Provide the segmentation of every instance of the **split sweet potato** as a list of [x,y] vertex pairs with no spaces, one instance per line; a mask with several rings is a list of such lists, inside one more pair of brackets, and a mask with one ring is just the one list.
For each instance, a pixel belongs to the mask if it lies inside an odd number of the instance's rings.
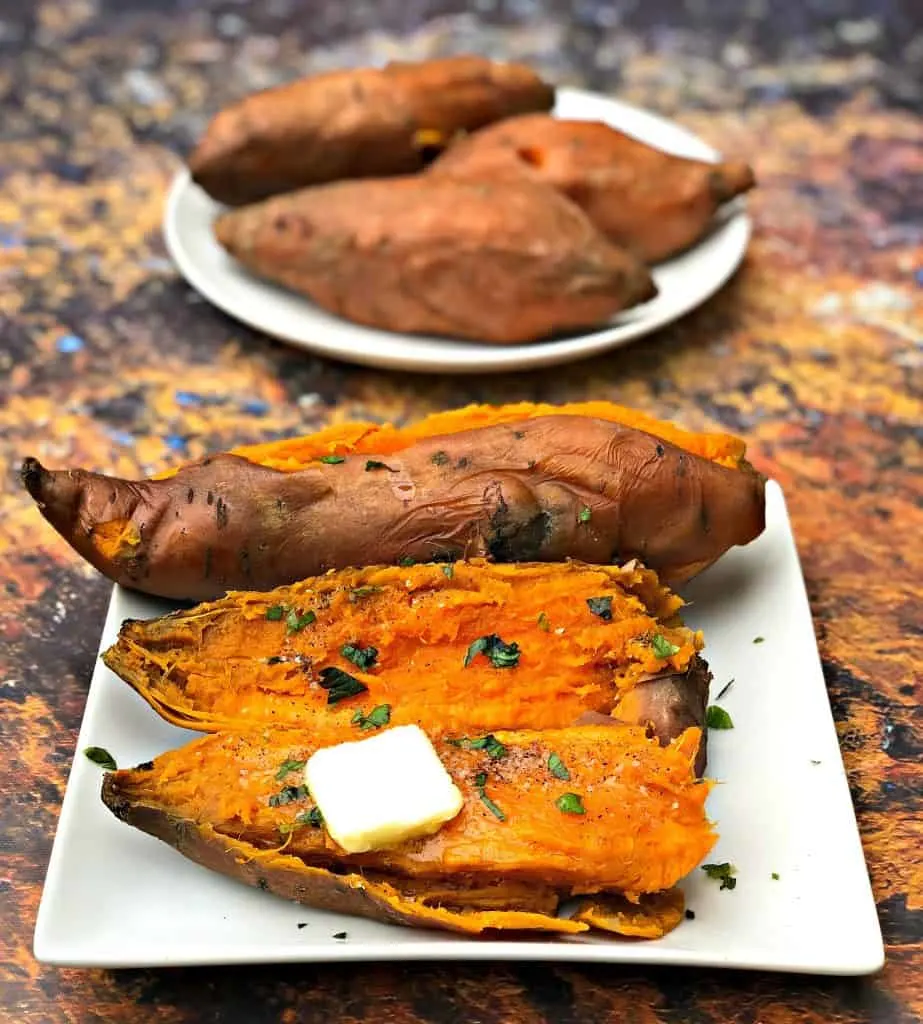
[[624,424],[624,411],[612,406],[608,421],[600,409],[593,416],[537,414],[490,423],[490,415],[475,416],[476,427],[465,431],[461,414],[452,433],[428,436],[411,428],[403,448],[394,432],[384,432],[383,451],[376,451],[374,431],[365,445],[347,425],[340,444],[328,429],[322,436],[328,452],[320,456],[308,438],[302,468],[289,467],[300,442],[279,442],[284,471],[233,453],[207,458],[162,479],[130,482],[80,470],[50,472],[33,459],[25,460],[21,476],[46,518],[92,565],[117,582],[155,595],[204,601],[233,589],[266,590],[332,569],[358,565],[488,556],[497,562],[578,560],[607,565],[638,557],[671,584],[686,580],[713,562],[732,545],[749,543],[764,527],[764,481],[732,447],[718,444],[708,457],[689,449],[709,450],[709,443],[690,434],[696,444],[665,430],[687,449],[655,435],[656,421],[641,417],[642,431]]
[[408,174],[423,168],[428,152],[445,146],[458,131],[471,130],[518,113],[550,109],[554,101],[554,89],[523,64],[494,62],[470,55],[415,63],[399,62],[380,68],[351,69],[317,75],[253,94],[218,113],[188,161],[194,180],[218,201],[236,206],[309,185],[349,178]]
[[558,119],[544,114],[527,114],[494,124],[456,142],[430,166],[428,174],[441,177],[496,181],[530,180],[551,185],[582,208],[596,226],[616,244],[629,248],[648,264],[663,260],[691,246],[707,232],[719,207],[755,185],[753,170],[742,161],[712,163],[679,157],[648,145],[601,122]]
[[496,343],[526,342],[605,323],[616,313],[654,297],[657,288],[643,263],[605,239],[577,206],[547,186],[526,181],[496,184],[431,177],[400,178],[343,182],[301,190],[223,214],[214,224],[219,243],[251,273],[310,297],[319,307],[349,320],[383,330],[440,335]]
[[[621,568],[574,563],[503,565],[476,562],[344,570],[264,594],[240,593],[151,621],[127,621],[103,660],[163,717],[176,725],[206,731],[296,727],[343,740],[360,736],[371,709],[384,706],[390,724],[418,724],[431,734],[473,736],[500,729],[552,729],[580,722],[586,713],[647,727],[665,744],[692,727],[703,728],[710,673],[698,654],[703,639],[681,623],[681,600],[660,584],[655,574],[634,563]],[[358,685],[353,696],[332,703],[323,679],[331,669],[346,672]],[[469,655],[487,633],[514,647],[507,664],[496,664],[489,651]],[[697,767],[704,769],[704,741]]]
[[[708,853],[716,837],[703,809],[710,786],[696,779],[692,767],[698,745],[697,730],[691,730],[665,748],[636,726],[497,733],[502,753],[434,741],[439,755],[465,799],[461,812],[434,835],[382,850],[350,856],[340,849],[310,812],[312,804],[297,769],[322,742],[313,732],[286,729],[212,735],[158,757],[155,762],[105,776],[102,799],[119,818],[169,843],[187,856],[214,869],[303,903],[385,919],[475,931],[490,928],[584,930],[586,922],[563,923],[552,916],[560,902],[572,895],[616,892],[630,900],[669,889]],[[558,801],[566,794],[575,794],[580,811],[562,811]],[[548,766],[555,753],[570,778],[561,780]],[[617,916],[600,907],[596,920],[617,922]]]

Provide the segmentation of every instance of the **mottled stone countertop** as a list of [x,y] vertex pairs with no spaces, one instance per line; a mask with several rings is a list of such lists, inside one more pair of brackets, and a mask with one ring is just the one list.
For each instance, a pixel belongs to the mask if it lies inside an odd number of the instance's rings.
[[[556,0],[387,0],[238,3],[216,0],[62,0],[56,3],[0,3],[0,412],[0,737],[0,1020],[21,1022],[262,1021],[545,1022],[908,1024],[923,1015],[923,874],[921,672],[923,661],[923,267],[923,7],[918,0],[674,0]],[[119,972],[60,970],[37,964],[30,953],[34,919],[110,587],[50,532],[16,484],[21,456],[130,474],[152,471],[211,449],[312,429],[336,417],[371,416],[398,420],[473,400],[573,400],[591,396],[635,404],[694,427],[727,427],[748,437],[756,464],[786,487],[800,548],[825,671],[887,947],[887,966],[876,978],[845,980],[707,971],[504,964],[341,966]],[[210,114],[232,97],[310,69],[460,50],[528,59],[560,83],[586,84],[673,115],[722,149],[753,159],[761,182],[751,201],[756,232],[745,266],[722,294],[673,328],[604,358],[541,374],[462,379],[388,374],[320,361],[268,340],[222,316],[186,288],[166,257],[159,229],[165,187]]]

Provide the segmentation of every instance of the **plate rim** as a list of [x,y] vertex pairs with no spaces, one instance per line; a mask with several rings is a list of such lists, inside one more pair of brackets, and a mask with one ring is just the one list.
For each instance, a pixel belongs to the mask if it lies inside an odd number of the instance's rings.
[[[386,961],[474,961],[489,960],[668,965],[842,976],[868,975],[879,971],[885,962],[885,951],[873,892],[829,702],[823,728],[831,734],[838,756],[837,773],[846,795],[851,839],[855,841],[865,871],[862,892],[854,894],[857,901],[861,899],[876,927],[864,927],[849,954],[833,964],[818,948],[814,959],[801,956],[787,960],[780,955],[768,964],[764,953],[734,950],[729,942],[727,954],[693,948],[663,948],[654,943],[629,945],[621,941],[577,938],[502,940],[440,936],[438,943],[427,939],[424,932],[395,944],[386,938],[297,948],[293,941],[279,950],[280,940],[268,940],[265,953],[251,947],[210,953],[205,949],[142,956],[88,955],[54,934],[55,893],[60,888],[65,858],[71,853],[65,842],[71,822],[80,811],[79,797],[71,781],[80,749],[89,742],[98,712],[104,667],[97,659],[90,684],[40,900],[33,940],[33,953],[40,962],[69,967],[126,968],[236,964]],[[766,500],[780,503],[787,543],[791,544],[800,579],[798,602],[813,631],[810,608],[785,497],[779,484],[769,480]],[[113,587],[101,636],[100,649],[119,618],[119,588]],[[813,670],[823,679],[820,658],[815,641]]]
[[[161,227],[166,249],[180,275],[201,297],[225,315],[259,333],[312,355],[344,362],[394,371],[459,375],[533,370],[589,359],[652,334],[685,317],[720,291],[740,268],[745,259],[754,228],[743,196],[728,205],[730,212],[718,230],[737,233],[734,254],[701,289],[691,291],[679,303],[646,320],[642,315],[634,320],[559,339],[511,345],[411,335],[379,330],[336,318],[365,337],[377,335],[413,346],[423,343],[439,346],[433,357],[348,349],[341,343],[312,337],[294,337],[291,333],[275,331],[258,316],[238,306],[211,283],[210,276],[188,252],[177,213],[191,191],[200,189],[192,180],[187,164],[182,164],[168,188]],[[627,112],[682,136],[702,153],[702,158],[718,159],[718,151],[676,120],[608,95],[587,90],[562,87],[557,90],[557,100]],[[309,299],[292,294],[309,304]],[[694,253],[700,243],[687,251]]]

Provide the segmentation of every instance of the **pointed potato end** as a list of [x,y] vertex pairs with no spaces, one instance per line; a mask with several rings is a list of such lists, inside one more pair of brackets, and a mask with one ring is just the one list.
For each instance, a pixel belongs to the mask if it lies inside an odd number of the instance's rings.
[[725,203],[753,188],[756,183],[755,175],[751,166],[743,161],[728,161],[717,165],[710,177],[710,186],[713,198],[719,204]]

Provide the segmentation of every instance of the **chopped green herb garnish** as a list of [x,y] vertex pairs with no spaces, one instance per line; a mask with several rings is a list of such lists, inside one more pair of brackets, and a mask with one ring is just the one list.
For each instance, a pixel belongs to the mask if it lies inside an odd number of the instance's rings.
[[758,636],[754,638],[753,643],[756,644],[760,644],[764,642],[765,638],[761,636]]
[[300,826],[309,826],[313,828],[318,828],[322,827],[324,820],[319,808],[314,807],[306,811],[299,813],[291,822],[280,825],[279,830],[281,834],[286,835],[290,833]]
[[431,455],[431,460],[435,465],[440,466],[446,465],[450,460],[448,455],[444,450],[440,450]]
[[323,456],[319,459],[322,463],[334,465],[345,462],[345,456],[333,454]]
[[341,932],[333,933],[332,938],[339,940],[346,940],[348,936],[348,932],[342,931]]
[[367,687],[359,680],[337,667],[329,667],[320,670],[320,686],[328,691],[327,701],[328,705],[336,704],[340,701],[367,691]]
[[579,522],[584,523],[590,522],[592,515],[592,510],[588,506],[584,506],[578,514],[578,518]]
[[734,728],[732,718],[726,710],[716,705],[708,705],[706,712],[706,726],[710,729],[725,730]]
[[581,815],[586,813],[580,795],[573,793],[565,793],[555,801],[556,807],[563,813],[568,814]]
[[772,880],[779,880],[781,875],[777,872],[772,872],[771,875]]
[[114,771],[117,770],[117,763],[111,754],[104,748],[96,746],[89,746],[84,749],[83,753],[89,760],[106,770]]
[[482,790],[479,795],[482,802],[488,809],[498,820],[502,821],[506,820],[504,813],[494,801],[488,797],[484,791]]
[[716,700],[720,700],[722,698],[727,694],[734,684],[735,680],[732,678],[721,690],[717,695]]
[[696,915],[694,911],[687,908],[684,912],[685,919],[690,920],[694,920]]
[[819,760],[811,759],[810,763],[813,765],[820,765],[822,762]]
[[652,639],[652,647],[655,654],[658,658],[664,659],[672,656],[678,653],[680,648],[669,641],[661,634],[657,632]]
[[546,613],[543,610],[539,615],[537,621],[539,629],[545,632],[549,632],[551,627],[550,625],[550,621]]
[[443,574],[446,578],[451,580],[454,576],[454,565],[450,564],[442,565],[441,570]]
[[735,878],[736,870],[729,862],[722,863],[712,863],[703,865],[702,869],[710,879],[716,880],[720,881],[720,890],[728,889],[732,890],[736,887],[737,879]]
[[487,808],[499,821],[506,821],[505,815],[496,803],[487,796],[485,790],[487,779],[487,774],[483,771],[479,771],[474,778],[475,787],[478,791],[479,797]]
[[472,750],[484,749],[492,759],[501,759],[508,753],[507,749],[493,734],[489,733],[482,737],[471,739],[464,737],[447,741],[453,745]]
[[349,598],[350,602],[354,603],[375,593],[381,592],[383,587],[367,585],[355,588],[350,591]]
[[463,662],[464,667],[469,667],[473,660],[480,654],[484,654],[496,668],[510,668],[518,665],[520,654],[519,645],[515,642],[507,644],[496,633],[477,638],[469,647]]
[[283,617],[285,610],[282,605],[274,605],[266,608],[265,618],[270,621],[280,621]]
[[367,716],[361,711],[357,711],[352,718],[352,723],[359,725],[360,729],[365,730],[380,728],[390,722],[391,704],[383,704],[376,706]]
[[269,799],[269,806],[274,807],[283,806],[296,801],[306,798],[308,795],[308,788],[304,785],[288,786],[281,789],[279,793],[272,795]]
[[386,464],[380,461],[370,459],[366,461],[365,467],[365,471],[384,470],[391,472],[397,472]]
[[400,558],[397,565],[404,567],[410,567],[416,565],[416,559],[411,556],[405,556]]
[[374,646],[370,646],[363,648],[355,644],[343,644],[340,650],[341,655],[362,670],[367,670],[374,666],[378,655],[378,650]]
[[591,597],[586,600],[587,605],[592,614],[607,622],[612,621],[612,596],[601,596],[599,597]]
[[291,634],[299,632],[316,621],[316,615],[313,610],[309,610],[300,615],[295,609],[290,609],[286,617],[287,634]]
[[550,753],[547,764],[548,768],[552,775],[559,779],[566,781],[571,779],[570,774],[559,755],[555,753]]
[[280,767],[275,776],[277,781],[281,781],[290,772],[302,770],[306,764],[306,760],[290,759],[283,762]]

